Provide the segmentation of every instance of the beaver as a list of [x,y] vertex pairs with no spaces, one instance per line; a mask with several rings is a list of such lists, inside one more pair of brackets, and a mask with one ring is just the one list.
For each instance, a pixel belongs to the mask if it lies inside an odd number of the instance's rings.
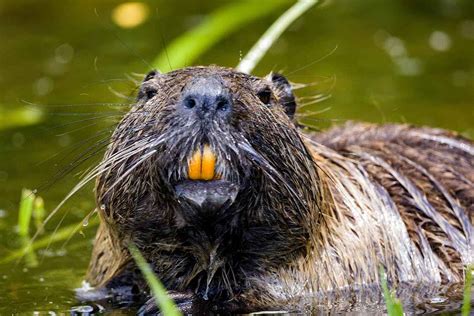
[[379,268],[383,266],[389,282],[438,285],[462,282],[466,265],[474,262],[474,143],[456,133],[439,129],[392,124],[384,125],[351,122],[322,132],[306,132],[295,120],[297,101],[290,82],[282,75],[274,73],[262,78],[215,66],[184,68],[164,74],[152,70],[140,85],[136,103],[116,127],[104,158],[97,168],[96,198],[101,222],[97,233],[87,278],[92,286],[108,295],[141,307],[143,313],[156,311],[147,287],[128,251],[131,242],[138,248],[184,312],[192,311],[193,305],[216,311],[240,312],[285,308],[300,309],[305,297],[317,297],[326,303],[337,289],[355,290],[379,283]]

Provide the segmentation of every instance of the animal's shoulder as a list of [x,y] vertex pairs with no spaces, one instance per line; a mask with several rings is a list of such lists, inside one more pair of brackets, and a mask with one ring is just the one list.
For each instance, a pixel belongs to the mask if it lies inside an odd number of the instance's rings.
[[[461,136],[455,132],[446,130],[426,127],[419,127],[403,124],[394,124],[380,125],[365,123],[356,123],[350,122],[321,133],[312,135],[313,140],[346,156],[363,160],[369,159],[373,162],[383,160],[404,174],[413,168],[424,174],[433,181],[439,179],[445,182],[451,178],[451,183],[445,185],[458,193],[463,189],[474,192],[474,142]],[[469,207],[474,208],[474,199]],[[457,186],[452,181],[459,182]]]
[[369,177],[389,195],[405,224],[411,238],[422,252],[431,250],[437,259],[440,271],[445,270],[444,276],[450,280],[449,271],[462,271],[463,264],[472,261],[473,234],[474,210],[474,143],[454,132],[438,129],[398,124],[382,125],[359,123],[348,123],[311,137],[315,141],[358,163],[365,169]]

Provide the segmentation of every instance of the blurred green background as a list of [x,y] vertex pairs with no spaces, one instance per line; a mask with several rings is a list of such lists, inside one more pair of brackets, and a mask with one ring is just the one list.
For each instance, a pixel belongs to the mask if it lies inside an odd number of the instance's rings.
[[[62,177],[56,176],[107,136],[114,124],[126,110],[137,85],[130,78],[138,80],[150,67],[164,47],[180,36],[203,25],[218,8],[232,5],[232,1],[178,1],[166,0],[135,2],[113,1],[57,1],[9,0],[0,3],[0,260],[22,245],[17,233],[18,204],[22,187],[36,189],[45,200],[46,211],[51,211],[78,181],[78,176],[101,158],[99,153]],[[311,10],[290,27],[254,71],[258,76],[279,70],[295,83],[312,83],[312,87],[297,91],[303,102],[318,94],[331,95],[326,101],[303,107],[300,116],[304,123],[320,129],[349,120],[361,120],[375,122],[403,122],[453,129],[469,137],[474,137],[474,0],[407,0],[389,1],[367,0],[333,0]],[[72,289],[79,286],[87,267],[94,227],[84,227],[71,241],[55,243],[37,253],[39,264],[35,267],[16,260],[0,264],[0,313],[47,311],[65,312],[75,303]],[[192,47],[181,47],[178,55],[171,47],[163,68],[180,66],[179,57],[189,64],[236,66],[240,59],[279,15],[294,2],[290,1],[254,0],[251,11],[237,10],[233,18],[248,15],[233,33],[225,31],[224,38],[197,57]],[[64,206],[47,227],[47,232],[80,221],[95,207],[91,184]],[[230,17],[218,23],[233,23]]]

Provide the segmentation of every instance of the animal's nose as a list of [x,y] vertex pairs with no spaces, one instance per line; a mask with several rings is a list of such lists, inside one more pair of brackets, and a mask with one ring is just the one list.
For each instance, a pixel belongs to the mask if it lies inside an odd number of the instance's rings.
[[222,81],[217,78],[211,77],[201,77],[195,79],[183,89],[181,101],[181,105],[182,109],[186,115],[195,115],[202,120],[207,119],[228,118],[232,112],[232,100],[230,92],[225,87]]

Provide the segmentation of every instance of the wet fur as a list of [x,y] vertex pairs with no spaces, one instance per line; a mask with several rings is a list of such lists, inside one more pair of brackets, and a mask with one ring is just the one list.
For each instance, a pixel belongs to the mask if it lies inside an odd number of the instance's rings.
[[[378,283],[379,266],[383,265],[390,280],[397,283],[438,284],[461,282],[465,265],[473,262],[474,178],[474,147],[471,141],[447,131],[401,125],[347,124],[319,134],[305,134],[293,122],[295,100],[285,80],[279,77],[258,78],[217,67],[195,67],[176,71],[165,75],[151,74],[142,85],[137,103],[117,127],[103,162],[95,171],[97,175],[97,200],[102,221],[97,236],[87,280],[96,288],[124,288],[143,302],[146,286],[136,272],[127,250],[130,241],[138,246],[167,288],[174,291],[193,293],[224,310],[241,311],[294,306],[300,306],[304,297],[314,297],[328,304],[328,293],[347,288],[355,289]],[[218,171],[225,179],[238,183],[245,187],[231,207],[208,218],[191,217],[183,211],[173,194],[172,184],[186,176],[187,159],[201,142],[208,142],[218,155]],[[234,113],[230,122],[212,124],[205,128],[185,122],[174,108],[186,83],[194,76],[217,76],[225,83],[234,97]],[[266,89],[272,90],[270,104],[264,104],[257,96]]]

